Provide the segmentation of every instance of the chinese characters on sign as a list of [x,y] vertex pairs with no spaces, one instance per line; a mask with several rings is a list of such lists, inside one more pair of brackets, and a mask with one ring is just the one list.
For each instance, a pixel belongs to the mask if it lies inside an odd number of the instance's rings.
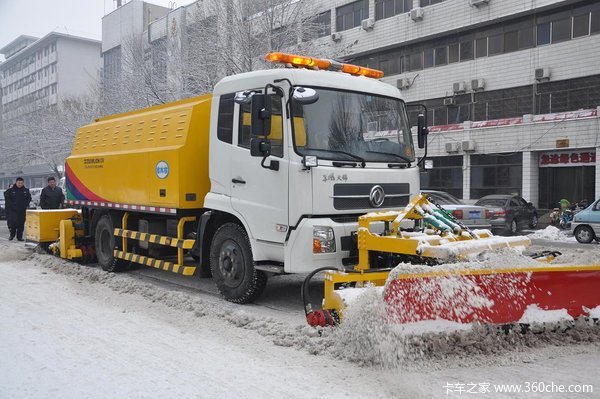
[[572,151],[568,152],[540,153],[539,160],[539,167],[558,167],[581,166],[594,166],[596,163],[596,155],[595,151]]
[[347,174],[340,175],[333,174],[335,173],[331,173],[329,174],[323,174],[322,177],[322,182],[329,182],[327,181],[336,182],[334,181],[343,182],[347,182],[348,178]]

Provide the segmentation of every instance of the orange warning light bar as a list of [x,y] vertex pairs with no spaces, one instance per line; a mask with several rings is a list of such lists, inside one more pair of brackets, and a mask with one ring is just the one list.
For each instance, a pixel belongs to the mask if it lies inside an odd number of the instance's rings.
[[284,53],[278,52],[268,53],[265,57],[266,61],[279,63],[290,64],[295,67],[316,68],[326,70],[336,70],[356,76],[363,76],[378,79],[382,78],[384,75],[383,71],[373,69],[350,64],[342,64],[329,60]]

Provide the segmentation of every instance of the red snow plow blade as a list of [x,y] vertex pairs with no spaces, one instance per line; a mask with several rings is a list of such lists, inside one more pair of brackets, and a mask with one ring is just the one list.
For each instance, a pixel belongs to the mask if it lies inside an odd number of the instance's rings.
[[589,316],[589,310],[600,306],[600,265],[589,266],[557,266],[505,269],[459,270],[448,270],[417,274],[400,274],[394,279],[388,282],[384,296],[391,322],[400,324],[420,321],[441,319],[462,323],[475,322],[497,324],[528,323],[527,317],[524,316],[528,307],[535,306],[543,311],[565,309],[570,317]]

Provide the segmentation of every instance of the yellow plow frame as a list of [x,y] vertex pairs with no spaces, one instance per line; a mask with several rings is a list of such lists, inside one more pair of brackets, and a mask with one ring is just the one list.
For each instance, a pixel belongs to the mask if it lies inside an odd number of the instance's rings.
[[[376,252],[388,254],[396,254],[398,260],[424,264],[432,264],[467,259],[484,251],[510,247],[527,247],[531,245],[530,239],[522,236],[506,237],[494,237],[489,230],[469,230],[450,214],[421,194],[414,197],[404,209],[396,211],[373,212],[359,217],[357,237],[358,263],[352,271],[326,271],[325,276],[325,292],[323,306],[324,311],[332,313],[331,318],[340,318],[344,305],[342,297],[334,290],[339,284],[355,283],[358,287],[367,284],[378,286],[384,285],[391,269],[376,269],[371,266],[371,253]],[[323,319],[318,315],[319,322],[310,321],[309,314],[322,311],[312,311],[309,304],[306,311],[309,324],[320,323]],[[375,226],[380,227],[384,224],[383,234],[375,233]],[[401,228],[410,225],[407,230]]]

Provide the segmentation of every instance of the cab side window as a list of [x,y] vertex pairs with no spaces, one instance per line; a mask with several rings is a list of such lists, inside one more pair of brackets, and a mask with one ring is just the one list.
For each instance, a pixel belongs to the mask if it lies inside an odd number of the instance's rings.
[[[283,157],[283,123],[282,100],[281,96],[274,94],[270,96],[271,100],[271,131],[268,138],[271,142],[271,155],[279,157]],[[238,136],[238,146],[245,148],[250,148],[251,132],[251,104],[241,104],[240,108]]]
[[221,96],[219,102],[219,108],[217,126],[217,136],[219,140],[231,144],[232,142],[233,129],[234,103],[234,99],[235,93],[229,93]]

